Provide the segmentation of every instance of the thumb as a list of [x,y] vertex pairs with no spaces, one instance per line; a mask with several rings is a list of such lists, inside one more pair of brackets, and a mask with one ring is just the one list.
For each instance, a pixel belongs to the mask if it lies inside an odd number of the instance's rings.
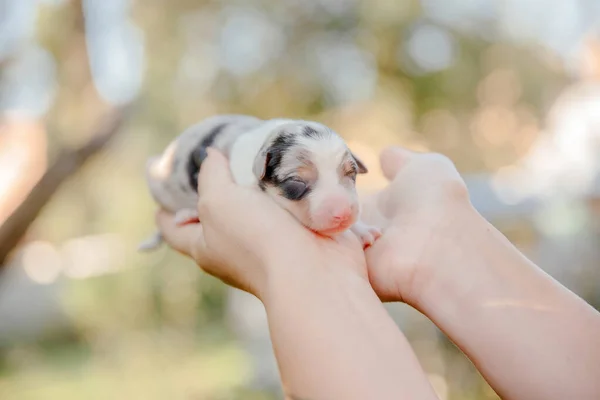
[[233,184],[233,178],[230,169],[228,159],[220,152],[212,148],[206,148],[207,156],[202,163],[201,166],[198,178],[198,192],[199,194],[211,192],[226,185]]
[[381,152],[380,159],[380,163],[383,174],[389,181],[393,180],[401,169],[406,166],[415,153],[407,149],[399,147],[388,147]]

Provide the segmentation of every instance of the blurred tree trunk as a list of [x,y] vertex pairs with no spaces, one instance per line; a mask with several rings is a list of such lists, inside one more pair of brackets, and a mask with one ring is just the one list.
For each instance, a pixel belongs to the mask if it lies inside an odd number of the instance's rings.
[[[92,138],[78,148],[63,150],[59,153],[52,165],[48,168],[40,179],[39,177],[45,165],[39,163],[35,156],[45,151],[37,142],[37,150],[34,146],[22,153],[22,159],[14,159],[11,154],[3,160],[0,158],[0,170],[3,170],[3,161],[9,171],[16,171],[2,196],[4,202],[0,204],[0,215],[6,218],[0,227],[0,268],[4,267],[11,251],[18,245],[30,226],[62,184],[82,167],[89,158],[103,149],[118,132],[128,112],[124,109],[115,109],[108,114],[95,132],[88,136]],[[26,138],[28,134],[20,136]],[[8,219],[4,216],[9,213]],[[31,188],[33,182],[35,186]]]
[[99,118],[98,111],[107,107],[98,97],[91,78],[86,37],[85,22],[81,0],[70,2],[69,20],[73,28],[55,39],[54,54],[57,59],[70,61],[58,65],[58,85],[60,89],[53,105],[58,114],[69,116],[66,120],[55,120],[55,128],[61,133],[59,141],[65,143],[58,151],[54,160],[49,166],[47,159],[48,148],[46,128],[41,119],[7,118],[0,128],[0,272],[6,266],[9,255],[19,244],[30,226],[63,183],[80,169],[94,155],[102,150],[118,132],[128,113],[129,107],[110,108],[99,123],[92,123]]
[[47,165],[47,135],[45,129],[39,121],[25,118],[11,118],[0,124],[0,224],[4,223],[7,219],[25,199],[28,194],[46,171]]

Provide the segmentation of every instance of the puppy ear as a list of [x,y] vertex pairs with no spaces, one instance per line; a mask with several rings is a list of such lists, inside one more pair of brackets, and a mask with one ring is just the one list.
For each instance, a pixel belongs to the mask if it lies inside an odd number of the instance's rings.
[[357,164],[358,168],[358,174],[364,174],[368,173],[368,170],[366,166],[354,153],[350,152],[350,153],[354,160]]
[[253,165],[253,173],[260,182],[264,177],[266,172],[266,168],[269,161],[271,155],[267,148],[262,148],[259,152],[255,158]]
[[253,173],[260,182],[265,176],[266,168],[270,161],[272,156],[271,151],[271,147],[274,141],[284,130],[280,126],[274,128],[267,136],[264,140],[264,142],[254,160],[253,167]]

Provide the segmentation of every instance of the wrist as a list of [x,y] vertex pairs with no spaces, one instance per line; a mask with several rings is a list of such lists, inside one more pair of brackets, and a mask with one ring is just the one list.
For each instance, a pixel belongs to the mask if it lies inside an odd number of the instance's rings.
[[486,254],[490,248],[496,245],[501,235],[493,226],[478,213],[470,203],[455,206],[451,212],[447,212],[445,217],[440,219],[432,231],[428,242],[417,262],[410,284],[410,290],[403,296],[403,300],[422,311],[429,306],[438,306],[440,301],[447,302],[451,299],[459,298],[472,289],[479,279],[477,275],[485,261]]
[[270,332],[284,387],[290,392],[316,398],[384,398],[396,395],[417,398],[429,398],[431,392],[424,375],[409,345],[385,310],[366,278],[337,257],[315,257],[311,263],[294,262],[272,271],[262,299],[269,319]]
[[311,252],[298,253],[296,243],[292,240],[295,245],[286,247],[278,246],[272,246],[258,252],[256,261],[259,271],[255,272],[248,271],[253,284],[253,294],[264,303],[266,297],[270,296],[273,291],[279,285],[289,286],[294,284],[294,279],[303,279],[308,275],[315,265],[319,265],[319,260],[317,256]]
[[333,291],[338,290],[345,293],[351,293],[357,290],[363,291],[367,289],[372,291],[367,279],[347,266],[333,260],[324,260],[319,257],[308,256],[291,260],[280,260],[270,264],[267,276],[261,288],[259,299],[266,305],[270,302],[277,302],[283,297],[294,294],[309,296],[313,293],[321,291]]
[[511,273],[505,268],[520,269],[527,261],[505,237],[470,205],[456,212],[452,232],[448,231],[438,239],[437,250],[428,265],[424,266],[425,270],[434,271],[420,276],[415,284],[419,289],[413,305],[422,312],[430,316],[434,313],[442,313],[449,314],[465,312],[480,299],[492,296],[495,289],[504,274]]

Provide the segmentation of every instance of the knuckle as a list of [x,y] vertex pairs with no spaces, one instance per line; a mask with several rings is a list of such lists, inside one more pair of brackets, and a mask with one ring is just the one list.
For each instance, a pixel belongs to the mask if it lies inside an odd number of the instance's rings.
[[446,196],[451,200],[464,201],[469,199],[469,193],[465,183],[462,179],[458,179],[449,179],[444,182],[443,186],[443,190]]
[[446,156],[440,153],[431,153],[431,155],[430,159],[432,164],[439,168],[446,168],[444,169],[450,168],[454,169],[454,163]]

